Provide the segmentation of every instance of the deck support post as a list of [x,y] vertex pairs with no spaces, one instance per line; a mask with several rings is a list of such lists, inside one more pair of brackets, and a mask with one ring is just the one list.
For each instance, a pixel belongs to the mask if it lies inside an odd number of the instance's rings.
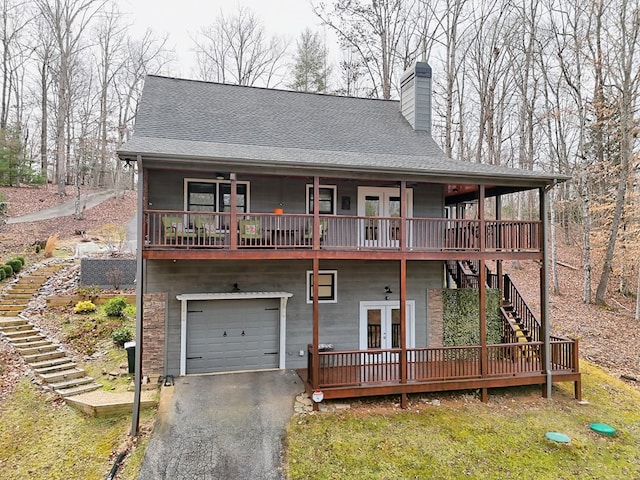
[[[481,256],[479,263],[478,281],[479,299],[480,342],[481,350],[481,374],[482,378],[486,378],[488,373],[488,359],[486,314],[486,262],[484,256]],[[484,185],[479,185],[478,204],[479,234],[479,247],[481,255],[485,254],[486,246],[485,201],[485,189]]]
[[230,246],[230,250],[236,250],[238,247],[238,237],[237,233],[238,228],[237,211],[237,178],[235,173],[230,173],[230,196],[231,194],[230,203],[230,222],[229,226]]
[[481,388],[481,402],[484,403],[488,403],[488,388]]
[[[312,386],[314,391],[318,390],[320,386],[319,377],[320,368],[319,351],[319,261],[318,252],[320,244],[319,233],[319,189],[320,179],[316,174],[313,181],[313,249],[315,253],[313,259],[313,318],[313,341],[312,350],[313,354],[312,369]],[[317,402],[313,402],[313,408],[316,412],[319,407]]]
[[143,326],[144,304],[143,299],[145,278],[144,277],[144,266],[142,254],[143,245],[143,241],[145,237],[144,226],[144,216],[142,213],[148,201],[148,188],[147,179],[142,164],[142,155],[137,155],[138,190],[137,209],[138,207],[137,224],[137,237],[136,246],[137,250],[136,261],[136,339],[134,377],[134,396],[132,416],[132,422],[130,435],[134,437],[138,437],[141,400],[142,376],[143,338]]
[[[501,302],[501,307],[505,298],[504,293],[503,261],[501,258],[496,261],[496,271]],[[497,221],[501,220],[502,204],[502,196],[497,194],[496,199],[496,210],[495,215]],[[501,231],[500,224],[498,223],[495,234],[497,238],[496,239],[496,245],[502,245]]]
[[[401,350],[400,365],[400,384],[407,384],[407,361],[408,357],[407,352],[407,328],[406,321],[407,311],[406,307],[407,295],[407,260],[403,254],[400,261],[400,273],[399,277],[400,289],[399,303],[400,317],[400,346]],[[407,205],[406,204],[406,181],[400,181],[400,209],[401,225],[399,239],[403,252],[405,243]],[[403,391],[401,399],[401,404],[402,408],[406,408],[407,404],[407,394]]]
[[548,214],[548,190],[545,188],[539,188],[540,219],[542,223],[540,233],[540,244],[542,248],[543,256],[540,269],[540,291],[541,321],[542,335],[544,343],[542,355],[543,364],[545,369],[546,377],[545,390],[543,396],[546,398],[551,398],[552,390],[551,352],[550,345],[549,303],[548,293],[549,289],[548,280],[548,251],[547,236]]

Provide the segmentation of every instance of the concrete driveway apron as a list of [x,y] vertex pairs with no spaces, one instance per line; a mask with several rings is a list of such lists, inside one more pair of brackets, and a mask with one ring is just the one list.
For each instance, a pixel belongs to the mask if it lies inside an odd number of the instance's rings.
[[174,387],[164,387],[155,426],[143,462],[139,479],[144,480],[264,479],[284,479],[281,464],[285,428],[292,415],[295,396],[303,391],[302,381],[293,370],[270,371],[201,376],[192,376],[177,378]]

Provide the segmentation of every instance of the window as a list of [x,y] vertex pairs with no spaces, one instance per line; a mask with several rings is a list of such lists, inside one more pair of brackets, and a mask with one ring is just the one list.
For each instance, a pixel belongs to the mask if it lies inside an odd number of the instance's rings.
[[[337,270],[321,270],[319,273],[319,286],[318,299],[319,303],[337,303]],[[307,271],[307,303],[313,303],[313,271]]]
[[[189,211],[220,212],[230,212],[231,208],[231,182],[227,180],[185,179],[185,208]],[[237,182],[237,210],[244,213],[248,212],[249,203],[248,200],[249,182]]]
[[[336,215],[336,204],[337,190],[336,186],[321,185],[319,189],[319,207],[320,205],[319,213],[321,214]],[[313,185],[307,185],[307,214],[314,214],[313,207],[314,202],[313,197]]]

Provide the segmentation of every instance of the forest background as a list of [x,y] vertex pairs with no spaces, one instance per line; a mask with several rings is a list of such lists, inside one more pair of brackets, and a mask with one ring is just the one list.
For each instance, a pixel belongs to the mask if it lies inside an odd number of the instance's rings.
[[[527,0],[515,3],[509,0],[311,0],[307,5],[315,12],[321,28],[305,30],[296,40],[271,32],[249,8],[240,6],[234,11],[203,18],[203,23],[191,35],[195,64],[188,76],[193,79],[318,93],[397,99],[400,74],[416,60],[427,60],[433,68],[433,137],[449,156],[467,161],[538,170],[571,178],[549,190],[553,287],[560,294],[556,257],[557,244],[579,247],[583,302],[605,304],[612,289],[637,298],[636,320],[640,319],[640,246],[638,242],[638,92],[640,77],[640,0]],[[130,136],[146,74],[175,75],[183,70],[167,36],[148,30],[139,34],[116,0],[0,0],[0,184],[10,186],[50,183],[62,197],[72,185],[79,196],[82,188],[114,188],[118,194],[135,187],[135,168],[125,168],[114,153]],[[502,200],[503,218],[537,219],[538,199],[525,193]],[[328,45],[326,31],[338,44]]]

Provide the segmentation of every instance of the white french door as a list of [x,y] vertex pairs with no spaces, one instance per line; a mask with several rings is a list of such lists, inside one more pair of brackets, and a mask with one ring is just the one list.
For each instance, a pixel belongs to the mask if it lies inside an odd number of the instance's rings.
[[[372,217],[363,219],[360,223],[359,237],[361,246],[370,247],[397,248],[399,244],[400,232],[400,189],[385,187],[358,187],[358,217]],[[411,189],[407,189],[406,193],[407,213],[408,218],[412,216],[412,205],[413,193]]]
[[[400,312],[399,301],[361,301],[360,306],[360,350],[366,350],[363,359],[366,363],[382,363],[390,361],[397,361],[398,357],[397,353],[386,352],[385,350],[400,348],[401,344]],[[406,305],[406,342],[407,348],[415,348],[415,300],[407,300]]]

